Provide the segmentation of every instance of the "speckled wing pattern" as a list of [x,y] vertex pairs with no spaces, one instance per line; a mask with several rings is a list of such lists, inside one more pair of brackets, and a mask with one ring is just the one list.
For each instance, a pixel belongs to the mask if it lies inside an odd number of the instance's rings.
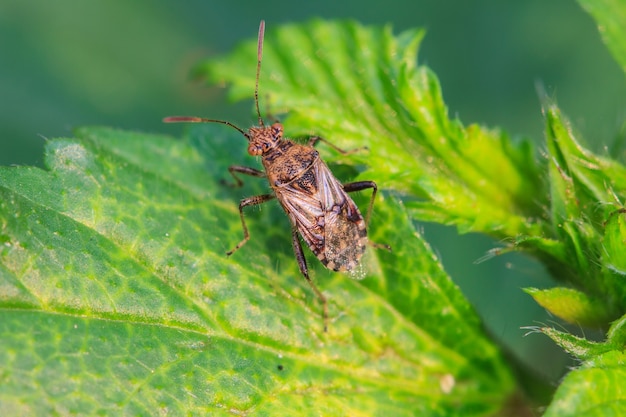
[[309,247],[322,263],[330,269],[337,271],[349,271],[354,269],[358,264],[367,244],[366,224],[358,208],[329,169],[321,160],[317,159],[302,175],[291,182],[274,188],[275,194],[295,227]]

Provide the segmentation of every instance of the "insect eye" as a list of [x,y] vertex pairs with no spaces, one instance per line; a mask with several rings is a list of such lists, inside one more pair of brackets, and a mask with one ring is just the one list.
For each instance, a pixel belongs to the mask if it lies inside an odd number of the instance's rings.
[[252,144],[248,146],[248,151],[249,155],[256,156],[261,155],[261,149],[257,146]]

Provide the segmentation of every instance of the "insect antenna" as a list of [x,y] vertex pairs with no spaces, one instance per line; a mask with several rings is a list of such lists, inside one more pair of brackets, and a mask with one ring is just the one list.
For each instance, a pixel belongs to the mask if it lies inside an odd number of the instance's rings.
[[254,94],[257,113],[258,116],[259,126],[264,127],[264,123],[260,113],[259,102],[259,96],[258,92],[259,88],[259,80],[261,67],[263,47],[264,34],[265,28],[265,24],[264,20],[261,20],[259,28],[258,38],[257,53],[257,65],[255,86],[255,90]]
[[196,123],[218,123],[226,125],[232,127],[238,131],[247,138],[249,139],[249,134],[242,129],[230,122],[221,120],[190,116],[170,116],[164,118],[162,122],[169,123],[177,123],[181,122]]
[[[258,33],[257,56],[257,66],[255,82],[255,91],[254,93],[256,109],[260,126],[264,128],[264,123],[261,116],[258,97],[259,81],[261,66],[265,25],[264,20],[261,20]],[[249,140],[250,140],[250,135],[242,129],[235,125],[227,121],[190,116],[172,116],[163,118],[163,122],[168,123],[178,123],[182,122],[193,123],[220,123],[231,127],[237,130]]]

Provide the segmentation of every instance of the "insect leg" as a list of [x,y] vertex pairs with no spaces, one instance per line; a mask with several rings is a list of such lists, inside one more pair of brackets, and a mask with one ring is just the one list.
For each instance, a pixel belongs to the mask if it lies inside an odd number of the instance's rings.
[[249,239],[249,234],[248,229],[246,225],[243,213],[243,208],[247,206],[259,205],[275,198],[274,194],[265,194],[263,195],[255,196],[243,199],[239,205],[239,211],[243,229],[244,235],[243,240],[238,243],[234,248],[226,253],[228,257],[231,255],[245,244]]
[[[344,191],[349,192],[353,192],[362,190],[372,188],[372,196],[371,196],[366,217],[366,225],[370,226],[369,223],[373,207],[374,200],[377,193],[377,184],[373,181],[360,181],[344,184],[343,185]],[[368,241],[370,245],[379,249],[385,249],[391,251],[391,247],[389,245],[372,242]]]
[[370,226],[369,225],[370,218],[373,207],[374,200],[377,193],[377,184],[373,181],[360,181],[344,184],[343,185],[343,189],[347,192],[354,192],[363,190],[371,188],[373,190],[368,207],[366,219],[366,225]]
[[296,229],[292,227],[292,242],[295,255],[301,272],[313,290],[322,305],[323,309],[324,332],[327,332],[328,326],[328,314],[327,299],[315,285],[311,279],[308,272],[308,268],[301,244]]
[[319,141],[323,142],[338,152],[343,155],[347,155],[369,149],[366,147],[362,147],[346,151],[340,148],[323,138],[318,136],[313,136],[309,138],[308,146],[313,146]]
[[234,184],[228,182],[224,180],[221,181],[222,184],[233,187],[239,187],[243,185],[242,180],[234,173],[238,173],[262,178],[266,176],[265,172],[259,170],[254,168],[242,166],[238,166],[230,166],[228,169],[230,173],[236,181]]

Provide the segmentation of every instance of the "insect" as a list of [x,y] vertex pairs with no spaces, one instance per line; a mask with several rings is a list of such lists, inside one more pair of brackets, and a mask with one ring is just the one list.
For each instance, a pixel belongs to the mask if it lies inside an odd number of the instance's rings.
[[235,165],[228,168],[238,187],[244,184],[237,174],[243,174],[267,179],[273,193],[244,198],[239,204],[239,211],[244,237],[233,249],[227,252],[229,256],[242,247],[250,238],[243,212],[243,208],[265,203],[276,198],[290,219],[292,230],[292,244],[300,271],[323,306],[324,331],[327,331],[328,311],[327,300],[311,279],[298,234],[324,266],[335,271],[352,271],[359,263],[368,244],[367,223],[356,205],[347,193],[368,189],[372,189],[367,215],[369,219],[378,187],[374,181],[361,181],[342,184],[336,179],[313,146],[321,140],[342,154],[346,153],[319,136],[311,137],[306,145],[299,144],[283,137],[283,125],[277,122],[266,127],[260,112],[258,94],[265,23],[261,20],[258,36],[256,82],[254,95],[259,126],[251,127],[246,131],[227,121],[198,117],[174,116],[165,118],[163,122],[221,123],[236,129],[248,140],[248,153],[253,156],[260,156],[264,170]]

